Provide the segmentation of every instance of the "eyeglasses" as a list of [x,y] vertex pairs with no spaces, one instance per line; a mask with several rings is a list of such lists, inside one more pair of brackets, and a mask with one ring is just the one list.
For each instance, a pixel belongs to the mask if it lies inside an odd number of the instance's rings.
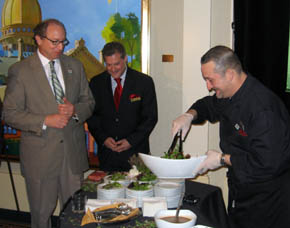
[[61,41],[59,40],[52,40],[45,36],[41,36],[44,38],[48,40],[55,46],[59,45],[61,43],[65,46],[67,46],[69,44],[69,40],[66,39]]

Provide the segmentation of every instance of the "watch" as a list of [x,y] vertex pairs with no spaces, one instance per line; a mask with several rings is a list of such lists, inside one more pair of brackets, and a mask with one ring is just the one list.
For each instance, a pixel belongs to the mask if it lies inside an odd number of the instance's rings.
[[223,153],[221,157],[220,162],[221,166],[227,166],[226,162],[225,161],[225,154]]
[[78,116],[79,115],[75,114],[71,117],[77,122],[79,121],[79,120]]

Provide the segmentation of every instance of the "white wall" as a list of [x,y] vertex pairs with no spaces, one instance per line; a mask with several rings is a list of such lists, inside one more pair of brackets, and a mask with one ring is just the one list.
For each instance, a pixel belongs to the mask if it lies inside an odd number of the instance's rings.
[[[151,145],[151,153],[155,155],[160,155],[167,151],[171,141],[171,136],[170,132],[172,120],[178,115],[180,114],[183,106],[182,101],[183,59],[183,1],[169,0],[162,0],[154,1],[151,1],[151,21],[150,38],[151,42],[150,46],[150,74],[153,78],[155,83],[158,103],[158,122],[156,127],[150,138]],[[168,63],[162,63],[162,54],[170,54],[174,55],[174,62]]]
[[[160,0],[156,1],[151,1],[151,25],[150,74],[154,79],[157,93],[159,118],[158,123],[151,137],[151,153],[155,155],[160,155],[167,151],[172,139],[170,132],[171,128],[172,120],[187,110],[194,100],[208,93],[201,76],[199,60],[201,55],[210,47],[210,0],[188,0],[182,1],[178,0]],[[193,155],[202,154],[206,151],[208,138],[208,127],[205,125],[192,129],[188,137],[184,146],[185,151]],[[162,54],[172,54],[174,57],[174,62],[162,62]]]
[[[208,92],[201,74],[200,67],[200,58],[210,47],[210,38],[211,0],[184,0],[184,20],[183,25],[184,29],[183,34],[183,71],[184,69],[182,84],[182,94],[183,92],[182,101],[183,105],[182,109],[182,113],[186,111],[191,106],[193,102],[202,97],[208,95]],[[204,125],[192,127],[190,132],[188,135],[184,148],[185,152],[194,155],[202,155],[208,150],[208,123],[204,124]]]

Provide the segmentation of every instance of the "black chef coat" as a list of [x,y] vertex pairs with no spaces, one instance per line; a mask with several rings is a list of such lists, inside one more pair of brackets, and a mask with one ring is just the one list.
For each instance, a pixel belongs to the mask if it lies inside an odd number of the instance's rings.
[[[290,227],[290,216],[281,218],[284,210],[289,209],[290,205],[289,193],[290,187],[286,182],[290,165],[290,120],[288,111],[280,99],[272,92],[251,76],[248,76],[243,84],[233,97],[225,99],[218,99],[215,95],[206,97],[197,101],[190,107],[198,112],[198,117],[192,124],[202,123],[206,120],[213,122],[220,121],[220,147],[224,154],[231,154],[231,161],[232,165],[229,169],[228,175],[229,187],[229,214],[237,218],[235,222],[238,227],[269,227],[273,225],[281,227]],[[259,222],[254,223],[251,219],[251,216]]]

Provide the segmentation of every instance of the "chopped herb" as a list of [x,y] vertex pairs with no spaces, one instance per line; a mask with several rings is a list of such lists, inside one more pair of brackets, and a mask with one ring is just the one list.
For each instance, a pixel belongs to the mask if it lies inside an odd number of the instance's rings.
[[113,182],[114,181],[125,180],[126,178],[126,174],[123,172],[116,172],[112,174],[110,178]]
[[120,228],[157,228],[157,227],[154,221],[152,221],[146,220],[142,222],[136,221],[136,224],[135,225],[123,226]]
[[149,190],[151,186],[149,183],[143,183],[135,182],[131,182],[129,186],[128,187],[128,188],[133,190],[142,191]]
[[179,146],[178,143],[172,152],[164,152],[164,156],[163,154],[162,158],[173,159],[189,159],[190,157],[190,156],[188,153],[185,157],[184,154],[181,150],[181,153],[179,150]]
[[107,184],[106,184],[101,188],[106,189],[108,189],[106,190],[111,189],[122,188],[123,186],[123,185],[117,182],[111,182]]

